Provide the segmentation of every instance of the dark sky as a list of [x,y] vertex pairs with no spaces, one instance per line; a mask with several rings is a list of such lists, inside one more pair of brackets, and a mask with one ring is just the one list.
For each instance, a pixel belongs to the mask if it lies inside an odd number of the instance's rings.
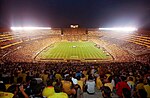
[[141,28],[146,28],[150,27],[150,0],[0,0],[0,27],[19,26],[41,26],[62,27],[69,27],[70,24],[79,24],[80,27],[102,27],[123,26],[133,26]]

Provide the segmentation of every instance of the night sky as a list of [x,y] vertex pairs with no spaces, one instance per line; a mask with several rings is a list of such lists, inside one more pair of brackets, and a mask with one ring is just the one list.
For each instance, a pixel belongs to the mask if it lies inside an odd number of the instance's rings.
[[0,27],[21,26],[41,26],[62,27],[69,27],[70,24],[79,24],[80,27],[90,27],[94,28],[99,27],[104,27],[125,26],[132,26],[140,28],[150,28],[150,0],[0,0]]

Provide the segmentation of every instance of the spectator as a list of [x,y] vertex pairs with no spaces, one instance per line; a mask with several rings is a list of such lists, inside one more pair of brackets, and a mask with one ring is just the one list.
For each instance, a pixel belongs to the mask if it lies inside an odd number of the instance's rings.
[[135,86],[135,84],[133,80],[133,77],[129,76],[128,79],[127,83],[131,90],[131,94],[133,97]]
[[33,95],[33,89],[35,89],[35,85],[37,85],[37,81],[34,79],[33,78],[27,86],[25,91],[27,94],[27,95],[31,96],[29,95]]
[[103,86],[102,82],[100,78],[100,77],[99,75],[96,79],[96,85],[97,89],[99,89]]
[[82,75],[80,71],[77,71],[75,75],[75,77],[79,77],[78,76],[82,77]]
[[[7,92],[9,92],[15,95],[12,96],[15,98],[15,97],[19,97],[18,93],[20,88],[18,85],[11,85],[7,90]],[[23,90],[22,90],[23,92],[25,91]],[[9,97],[9,94],[8,95]]]
[[75,85],[76,93],[75,98],[83,98],[83,91],[79,85],[77,84]]
[[55,75],[55,78],[59,80],[62,80],[62,77],[60,73],[59,74],[60,71],[58,69]]
[[[135,83],[135,77],[132,72],[129,72],[129,77],[127,77],[131,79],[132,78],[132,81]],[[130,78],[130,77],[132,77]]]
[[3,82],[1,80],[0,83],[1,81],[0,86],[0,98],[4,98],[2,97],[7,98],[13,98],[14,94],[12,93],[6,92],[6,88]]
[[4,91],[2,92],[6,91],[6,87],[4,83],[2,82],[4,81],[0,81],[0,91]]
[[82,74],[81,80],[82,80],[85,85],[86,79],[86,78],[84,74],[86,73]]
[[69,76],[66,76],[66,78],[63,82],[62,80],[63,90],[63,91],[69,95],[73,95],[71,94],[75,95],[76,93],[75,88],[74,90],[73,85]]
[[126,77],[122,76],[120,78],[121,81],[116,84],[116,94],[120,97],[122,97],[122,89],[124,88],[128,88],[126,89],[130,90],[130,88],[126,82],[125,83]]
[[47,97],[50,98],[68,98],[68,95],[66,93],[62,92],[62,84],[60,83],[56,83],[56,86],[55,84],[54,89],[56,93],[55,93],[51,96]]
[[122,89],[122,94],[123,98],[132,98],[131,95],[131,93],[129,89],[125,88]]
[[84,83],[81,79],[79,75],[77,78],[77,83],[80,87],[81,91],[83,91],[83,89]]
[[147,78],[147,84],[145,86],[144,84],[144,88],[147,93],[147,97],[150,98],[150,76],[148,77]]
[[102,96],[105,98],[112,98],[111,95],[111,89],[109,87],[105,86],[103,86],[102,92]]
[[88,78],[88,81],[86,81],[87,90],[86,90],[88,94],[94,94],[95,92],[95,82],[93,77],[91,73]]
[[26,83],[26,79],[27,75],[25,71],[23,69],[22,74],[23,82]]
[[44,83],[45,85],[46,83],[46,82],[48,79],[48,75],[47,70],[45,70],[43,75],[41,77]]
[[38,84],[34,86],[33,90],[33,94],[29,96],[31,97],[29,98],[46,98],[42,96],[42,88],[41,84]]
[[143,89],[139,89],[138,92],[137,96],[138,94],[138,98],[150,98],[148,97],[147,96],[147,92]]
[[109,76],[109,77],[104,85],[104,86],[108,86],[111,90],[112,92],[113,90],[113,86],[111,82],[112,80],[112,76]]
[[78,81],[75,76],[75,74],[73,74],[71,78],[72,81],[74,85],[76,85]]
[[52,84],[53,84],[53,80],[48,80],[47,83],[47,87],[45,87],[42,93],[43,96],[47,97],[51,96],[55,93],[54,88]]
[[136,86],[136,91],[137,93],[139,89],[144,89],[144,86],[143,79],[139,79],[139,81]]
[[18,73],[16,71],[14,74],[14,81],[13,79],[14,83],[17,83]]
[[19,89],[23,95],[24,97],[25,98],[29,98],[29,96],[24,92],[24,88],[22,84],[19,88]]
[[[23,85],[11,85],[7,90],[7,94],[5,95],[10,96],[5,98],[20,98],[20,97],[29,98],[29,96],[25,93]],[[11,97],[12,95],[13,94],[14,94],[13,97]],[[24,96],[19,96],[22,95]],[[9,92],[9,93],[8,94],[8,92]]]
[[113,86],[114,89],[115,87],[115,83],[114,76],[110,76],[112,77],[111,83]]

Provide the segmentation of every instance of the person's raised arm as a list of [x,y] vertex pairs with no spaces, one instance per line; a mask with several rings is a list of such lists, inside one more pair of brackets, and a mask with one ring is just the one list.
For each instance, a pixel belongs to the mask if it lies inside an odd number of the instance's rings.
[[19,88],[21,92],[25,98],[29,98],[29,97],[24,91],[23,85],[22,84]]

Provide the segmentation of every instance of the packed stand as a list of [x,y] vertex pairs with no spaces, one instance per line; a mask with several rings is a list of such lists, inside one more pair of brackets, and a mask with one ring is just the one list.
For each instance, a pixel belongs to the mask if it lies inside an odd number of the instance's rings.
[[89,95],[94,95],[96,91],[96,89],[103,94],[102,95],[98,97],[103,98],[112,98],[114,94],[115,95],[116,95],[120,98],[149,98],[150,96],[150,67],[149,65],[145,65],[138,62],[132,62],[128,63],[103,63],[99,64],[95,63],[9,63],[1,64],[0,67],[0,98],[84,98],[84,93],[87,93]]
[[46,47],[54,43],[60,39],[58,38],[52,37],[54,38],[48,37],[50,38],[47,38],[40,40],[29,41],[29,42],[21,44],[22,45],[18,48],[20,49],[16,49],[19,47],[12,48],[14,49],[10,48],[10,52],[12,53],[6,55],[6,56],[3,57],[3,61],[7,61],[20,62],[31,62],[35,59],[32,57],[36,56],[37,53]]
[[98,39],[92,39],[92,41],[104,48],[111,54],[114,59],[112,60],[119,62],[128,62],[136,60],[133,58],[135,57],[131,55],[126,51],[125,51],[120,47],[119,47],[115,44],[110,43],[104,40]]
[[[149,59],[150,55],[149,56],[150,52],[150,49],[148,47],[144,46],[129,42],[119,39],[113,38],[103,37],[99,39],[103,39],[98,42],[99,43],[101,43],[101,45],[107,46],[105,47],[108,51],[109,49],[113,52],[110,53],[113,54],[114,57],[119,60],[124,61],[139,61],[145,63],[149,63],[150,65],[150,57]],[[128,52],[128,53],[124,51],[127,50]],[[130,54],[130,57],[127,55]],[[104,41],[103,42],[103,43],[100,42]]]

